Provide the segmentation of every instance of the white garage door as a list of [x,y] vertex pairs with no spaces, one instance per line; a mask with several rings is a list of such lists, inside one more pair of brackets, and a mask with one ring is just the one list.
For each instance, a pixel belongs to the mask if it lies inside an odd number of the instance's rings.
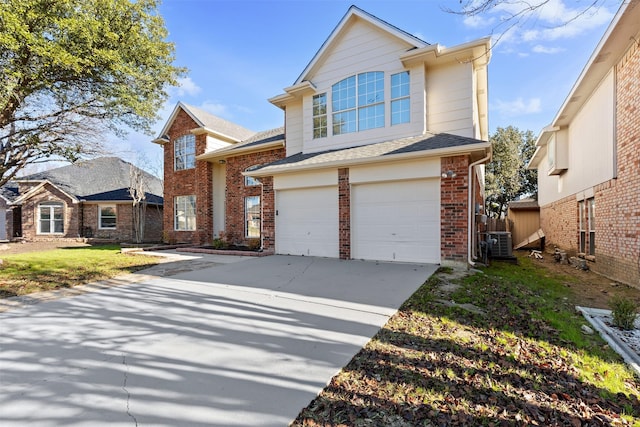
[[387,261],[440,263],[440,192],[438,179],[421,179],[416,180],[366,184],[357,184],[352,187],[352,219],[351,224],[352,258],[361,259]]
[[338,225],[338,197],[337,186],[325,187],[280,190],[276,190],[276,253],[281,254],[332,257],[339,258]]

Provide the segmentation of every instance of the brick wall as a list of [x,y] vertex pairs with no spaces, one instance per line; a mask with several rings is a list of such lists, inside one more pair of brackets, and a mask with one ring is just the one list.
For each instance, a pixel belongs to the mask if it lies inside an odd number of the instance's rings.
[[[245,186],[245,177],[241,174],[252,166],[268,163],[278,160],[285,157],[285,151],[284,147],[265,151],[245,154],[233,157],[227,158],[226,163],[226,193],[225,234],[229,240],[235,243],[246,244],[248,239],[245,236],[245,198],[252,196],[262,196],[262,191],[261,185],[251,186]],[[261,222],[264,222],[264,210],[262,213]]]
[[[85,204],[82,209],[81,226],[90,227],[90,232],[85,232],[84,237],[121,242],[133,242],[135,238],[135,234],[133,220],[133,208],[132,204],[116,204],[117,213],[116,229],[100,229],[99,224],[99,209],[101,205],[106,205],[110,203],[103,204]],[[145,232],[143,242],[159,242],[162,238],[162,206],[148,205],[145,214]]]
[[441,258],[444,263],[466,263],[467,259],[468,223],[468,176],[469,156],[454,156],[441,158],[441,173],[452,171],[457,175],[451,178],[442,178],[440,187],[441,193]]
[[540,225],[545,234],[545,242],[546,246],[552,249],[556,246],[568,251],[569,255],[573,256],[577,252],[578,246],[578,229],[579,225],[578,212],[578,205],[575,195],[573,195],[540,207]]
[[[171,141],[163,145],[164,153],[164,213],[163,217],[164,239],[168,242],[185,242],[197,244],[209,243],[213,236],[212,176],[212,164],[205,161],[196,161],[196,167],[191,169],[174,171],[174,141],[179,137],[187,134],[198,126],[188,114],[181,109],[177,114],[168,134]],[[196,231],[174,231],[174,197],[196,195]],[[206,149],[206,134],[196,135],[196,155],[203,154]]]
[[351,235],[350,231],[351,217],[350,205],[351,207],[350,195],[349,168],[338,169],[338,189],[339,225],[339,253],[340,259],[351,259]]
[[[46,184],[39,192],[23,203],[21,208],[22,214],[22,236],[28,240],[34,240],[47,241],[63,238],[76,238],[80,237],[79,226],[79,205],[72,203],[70,198],[53,186]],[[64,206],[64,234],[38,234],[38,205],[43,202],[61,202]],[[20,187],[21,190],[25,187]]]
[[616,126],[617,138],[617,178],[594,187],[595,204],[596,246],[596,261],[592,269],[608,277],[633,286],[640,287],[640,78],[640,47],[634,44],[616,66],[617,96]]
[[271,251],[275,250],[275,195],[273,187],[273,177],[262,177],[261,180],[262,196],[261,200],[262,208],[262,247],[264,251]]

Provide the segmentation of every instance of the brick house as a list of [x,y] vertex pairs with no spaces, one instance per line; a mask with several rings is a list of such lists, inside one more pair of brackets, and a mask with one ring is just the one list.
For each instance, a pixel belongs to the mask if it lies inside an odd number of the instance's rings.
[[[92,241],[134,242],[133,207],[132,198],[129,193],[131,170],[141,171],[131,164],[115,157],[103,157],[84,161],[19,178],[1,188],[2,204],[5,208],[5,237],[9,239],[19,237],[31,241],[81,239]],[[162,184],[159,179],[142,171],[146,188],[145,226],[144,241],[159,242],[162,238]]]
[[623,3],[552,123],[541,132],[536,143],[537,149],[528,167],[538,169],[540,220],[547,242],[587,258],[591,269],[613,279],[640,288],[640,23],[640,0]]
[[172,201],[165,211],[165,228],[171,241],[206,243],[223,231],[238,241],[260,238],[263,250],[283,254],[407,262],[465,263],[474,259],[476,217],[483,198],[484,164],[490,157],[487,114],[487,67],[490,56],[490,39],[482,39],[447,48],[425,42],[352,5],[292,86],[268,101],[285,112],[284,128],[253,133],[180,102],[155,142],[164,146],[165,172],[165,199]]

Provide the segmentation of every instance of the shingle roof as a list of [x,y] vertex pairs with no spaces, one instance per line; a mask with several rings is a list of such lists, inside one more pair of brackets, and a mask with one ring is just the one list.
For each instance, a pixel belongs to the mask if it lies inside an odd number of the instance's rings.
[[17,183],[13,182],[7,182],[4,186],[0,187],[0,195],[9,202],[13,202],[19,195],[18,187]]
[[320,166],[327,163],[355,161],[401,154],[467,146],[477,144],[488,144],[484,141],[445,133],[436,134],[426,133],[421,135],[350,148],[324,151],[315,153],[299,153],[271,163],[257,169],[261,174],[264,172],[309,166]]
[[239,140],[243,140],[255,135],[255,132],[247,129],[239,125],[216,116],[202,109],[183,103],[179,103],[205,127],[225,135],[233,137]]
[[537,200],[529,199],[524,199],[520,200],[517,200],[509,202],[509,209],[516,210],[534,210],[539,209],[539,205]]
[[[79,161],[73,164],[18,178],[21,181],[25,180],[40,181],[46,180],[57,186],[63,191],[79,199],[101,201],[131,200],[128,191],[130,183],[130,168],[135,166],[117,157],[103,157],[94,159]],[[143,171],[144,177],[148,184],[148,193],[154,196],[152,200],[148,199],[150,203],[162,202],[163,189],[161,179]]]
[[236,151],[243,151],[250,148],[282,141],[284,144],[285,138],[284,127],[277,128],[259,132],[247,139],[241,142],[228,147],[225,147],[205,154],[220,155],[230,156]]

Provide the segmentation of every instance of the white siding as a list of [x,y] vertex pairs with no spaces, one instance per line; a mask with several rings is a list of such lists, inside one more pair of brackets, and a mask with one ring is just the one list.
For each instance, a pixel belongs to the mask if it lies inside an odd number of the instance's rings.
[[291,189],[296,188],[303,188],[325,186],[333,186],[338,184],[338,176],[337,169],[330,170],[324,170],[302,173],[278,175],[274,177],[274,181],[273,185],[275,190]]
[[227,147],[231,145],[233,145],[232,144],[226,141],[221,140],[211,136],[207,135],[206,140],[206,151],[204,152],[208,152]]
[[613,177],[614,123],[614,73],[610,72],[586,102],[567,128],[560,131],[558,136],[567,136],[568,144],[568,169],[559,176],[548,176],[547,155],[541,160],[538,167],[540,204],[542,206],[565,197],[579,192],[603,182]]
[[303,148],[303,142],[302,137],[303,131],[302,102],[293,102],[287,105],[285,115],[286,113],[286,118],[285,122],[286,128],[286,155],[289,156],[302,152]]
[[473,123],[475,101],[474,96],[472,64],[468,63],[454,64],[427,69],[426,95],[427,99],[427,129],[432,132],[439,133],[444,132],[467,137],[475,137],[476,133]]
[[349,175],[349,182],[352,184],[367,183],[397,180],[438,177],[440,176],[440,158],[432,159],[408,161],[403,162],[387,163],[383,165],[370,165],[354,167],[350,168]]
[[[310,72],[309,79],[316,88],[316,93],[327,93],[329,111],[331,104],[331,86],[345,78],[362,72],[381,71],[385,73],[385,127],[335,136],[331,136],[331,111],[328,112],[328,137],[313,139],[312,130],[312,95],[306,96],[302,113],[303,135],[303,153],[363,145],[422,133],[424,129],[424,67],[416,67],[409,70],[411,74],[411,122],[390,127],[390,75],[407,70],[397,58],[412,46],[394,37],[374,26],[357,19],[336,41],[335,46],[327,51],[317,67]],[[287,122],[293,120],[298,123],[297,110],[290,111],[287,106]]]

